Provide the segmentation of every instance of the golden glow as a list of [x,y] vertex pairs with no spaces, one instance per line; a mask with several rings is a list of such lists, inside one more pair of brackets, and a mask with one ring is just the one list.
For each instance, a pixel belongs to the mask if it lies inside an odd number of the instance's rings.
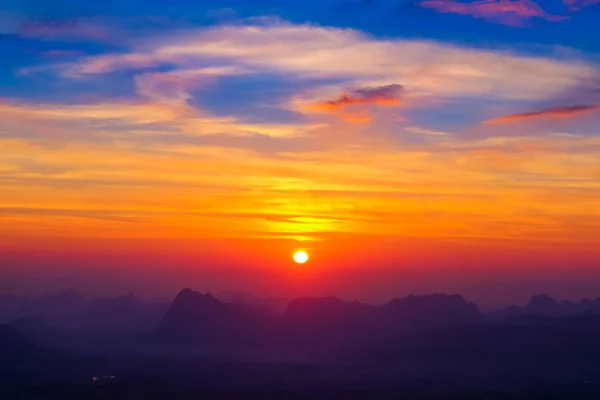
[[308,254],[306,252],[302,251],[298,251],[294,254],[293,258],[295,262],[299,264],[303,264],[307,262],[309,258]]
[[[578,133],[577,125],[549,126],[539,118],[522,125],[513,120],[510,132],[495,124],[482,124],[491,115],[475,115],[465,107],[474,123],[468,129],[411,121],[409,109],[443,105],[445,100],[488,96],[492,100],[537,101],[568,91],[572,82],[588,81],[597,75],[596,68],[581,62],[567,62],[482,51],[418,41],[379,41],[356,33],[319,27],[280,25],[260,28],[233,27],[158,40],[148,52],[88,57],[73,64],[60,64],[60,79],[107,74],[116,69],[173,62],[175,71],[136,74],[134,100],[118,100],[101,96],[81,102],[46,102],[0,99],[0,237],[17,238],[25,244],[28,236],[114,238],[263,239],[271,243],[281,239],[295,241],[291,246],[331,245],[330,250],[353,257],[345,248],[333,248],[340,238],[363,244],[389,238],[451,238],[591,242],[594,249],[600,237],[600,214],[597,197],[600,186],[600,137]],[[349,76],[343,86],[329,84],[309,90],[299,90],[279,107],[305,115],[285,122],[251,122],[233,111],[225,117],[187,103],[213,77],[250,74],[247,65],[325,79]],[[351,88],[378,87],[396,82],[398,74],[410,77],[411,87],[399,100],[366,102],[339,97]],[[231,61],[221,68],[199,69],[195,60],[210,56]],[[350,104],[337,110],[315,110],[312,105]],[[318,249],[320,261],[326,250]],[[290,247],[278,248],[287,255]]]

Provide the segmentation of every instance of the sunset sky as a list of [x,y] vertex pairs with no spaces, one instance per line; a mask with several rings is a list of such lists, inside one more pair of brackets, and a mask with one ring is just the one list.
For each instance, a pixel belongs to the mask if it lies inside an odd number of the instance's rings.
[[[566,297],[600,294],[600,228],[600,0],[477,0],[363,0],[143,1],[0,0],[0,270],[0,291],[37,291],[71,286],[92,292],[132,290],[147,294],[167,294],[185,284],[201,290],[241,290],[264,295],[333,294],[375,301],[412,292],[461,291],[485,302],[518,301],[541,289]],[[292,253],[305,249],[312,259],[302,267],[292,264]]]

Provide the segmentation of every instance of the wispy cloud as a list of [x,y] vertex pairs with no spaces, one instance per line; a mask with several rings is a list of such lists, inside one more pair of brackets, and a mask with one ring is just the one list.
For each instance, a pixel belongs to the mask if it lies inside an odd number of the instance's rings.
[[319,125],[263,123],[250,123],[230,117],[217,117],[190,106],[183,99],[182,103],[177,102],[177,96],[170,97],[162,104],[162,96],[152,93],[148,101],[112,102],[74,105],[62,104],[31,104],[20,102],[0,102],[0,116],[4,124],[0,129],[0,138],[16,138],[39,144],[46,143],[54,148],[76,143],[94,143],[99,145],[120,144],[139,149],[179,149],[187,147],[238,148],[268,155],[318,150],[323,148],[323,142],[317,143],[305,134],[316,129]]
[[[489,137],[499,129],[481,124],[463,129],[435,119],[439,115],[461,118],[446,107],[477,115],[479,103],[508,104],[556,100],[600,78],[597,65],[578,58],[525,55],[505,50],[469,48],[436,41],[376,38],[354,30],[273,21],[261,24],[189,29],[124,40],[120,52],[58,61],[45,69],[68,86],[105,84],[115,77],[128,80],[118,98],[107,96],[80,103],[25,100],[0,102],[0,215],[0,233],[16,231],[76,235],[89,231],[98,236],[219,237],[293,236],[322,238],[340,228],[355,235],[471,236],[567,238],[586,231],[575,226],[569,234],[548,227],[568,220],[565,203],[591,217],[597,215],[597,194],[599,141],[590,135],[550,136],[536,130],[516,139],[519,125],[501,137]],[[251,122],[236,114],[210,107],[210,100],[220,96],[223,103],[242,100],[254,106],[265,98],[242,98],[266,85],[277,85],[282,81],[294,91],[271,101],[278,110],[304,112],[301,118],[286,122]],[[566,116],[591,111],[594,106],[578,106],[512,116],[512,120],[548,116]],[[419,106],[410,126],[398,124],[398,109],[407,114]],[[144,222],[149,230],[117,221],[122,217]],[[321,107],[323,114],[307,110],[310,105]],[[236,90],[250,81],[251,91]],[[540,210],[534,219],[531,209]]]
[[446,136],[451,135],[451,133],[442,131],[432,130],[414,126],[404,128],[409,132],[423,135],[434,136]]
[[492,119],[484,122],[491,124],[506,123],[538,118],[567,118],[590,112],[595,111],[600,109],[600,105],[594,104],[596,105],[576,105],[572,106],[556,107],[534,112],[515,114]]
[[467,2],[461,2],[453,0],[426,0],[419,3],[422,7],[433,9],[441,13],[448,13],[465,15],[497,22],[508,25],[521,25],[524,20],[535,18],[539,18],[551,21],[560,21],[569,17],[548,14],[539,4],[531,0],[479,0]]
[[133,46],[130,52],[123,54],[110,54],[85,58],[77,62],[56,66],[67,76],[102,74],[121,69],[140,69],[163,65],[184,69],[202,68],[211,65],[250,69],[255,73],[281,73],[297,79],[333,79],[345,81],[344,86],[375,87],[397,82],[413,95],[450,96],[490,96],[497,99],[537,100],[555,96],[573,87],[597,78],[600,74],[595,67],[585,62],[526,56],[491,50],[477,50],[431,41],[399,39],[382,40],[370,37],[353,30],[280,23],[271,25],[246,26],[242,25],[193,30],[146,39]]
[[569,9],[569,10],[574,11],[578,11],[586,7],[591,6],[596,4],[600,4],[600,0],[564,0],[565,3]]
[[6,118],[10,116],[24,118],[36,118],[54,120],[74,120],[78,119],[97,120],[119,120],[134,121],[141,124],[164,121],[171,121],[181,114],[176,109],[158,104],[135,102],[112,102],[83,105],[61,105],[59,104],[41,105],[12,102],[0,103],[0,114]]

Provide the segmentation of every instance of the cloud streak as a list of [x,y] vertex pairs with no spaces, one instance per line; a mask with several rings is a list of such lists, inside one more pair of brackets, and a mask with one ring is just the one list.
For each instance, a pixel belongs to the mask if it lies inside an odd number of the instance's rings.
[[524,20],[535,18],[540,18],[549,21],[559,21],[569,18],[565,16],[550,15],[541,7],[536,2],[529,0],[479,0],[471,2],[460,2],[452,0],[425,0],[418,4],[423,7],[433,9],[441,13],[447,13],[472,16],[473,17],[497,22],[508,25],[521,25]]
[[598,110],[600,110],[600,105],[597,104],[593,105],[579,105],[559,107],[550,108],[539,111],[509,115],[485,121],[488,124],[495,124],[515,122],[525,120],[543,118],[568,118],[578,116],[582,114]]

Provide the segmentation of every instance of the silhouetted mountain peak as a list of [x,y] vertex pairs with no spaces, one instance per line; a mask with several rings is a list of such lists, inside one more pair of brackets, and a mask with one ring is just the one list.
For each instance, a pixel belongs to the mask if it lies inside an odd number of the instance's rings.
[[197,294],[199,294],[200,293],[189,288],[185,288],[181,290],[176,297],[177,298],[185,296],[189,296]]
[[208,292],[204,294],[189,288],[185,288],[180,291],[176,297],[177,298],[193,297],[197,297],[199,296],[205,298],[210,298],[214,299],[214,296],[209,292]]
[[217,299],[209,293],[203,294],[188,288],[186,288],[179,292],[175,299],[173,303],[172,308],[186,308],[190,307],[195,308],[212,308],[221,306],[223,304]]
[[592,300],[588,299],[584,299],[578,302],[566,301],[558,301],[548,295],[543,294],[532,297],[529,303],[525,306],[521,307],[515,306],[511,306],[503,310],[493,313],[488,317],[491,319],[498,319],[507,318],[519,315],[526,315],[537,314],[547,316],[557,317],[582,314],[595,314],[600,312],[600,299]]
[[441,325],[449,325],[467,323],[473,322],[479,320],[482,316],[477,307],[474,303],[468,302],[460,295],[455,294],[451,295],[434,293],[429,295],[417,296],[411,295],[402,299],[396,298],[381,307],[382,318],[385,323],[385,329],[394,332],[406,332],[419,330]]
[[187,288],[179,292],[167,313],[157,327],[155,332],[160,336],[165,337],[183,339],[201,339],[209,341],[222,340],[230,340],[249,328],[258,315],[253,314],[252,309],[243,305],[224,303],[217,299],[209,293],[204,294]]
[[[553,298],[547,295],[543,294],[539,295],[537,295],[532,297],[529,303],[529,307],[542,308],[542,309],[550,307],[555,307],[558,305],[557,301]],[[569,303],[570,305],[570,302],[566,302]]]
[[474,303],[466,301],[461,295],[457,294],[450,295],[434,293],[436,294],[424,295],[420,296],[410,295],[404,298],[395,298],[381,308],[385,310],[396,310],[418,312],[422,312],[440,310],[462,310],[475,313],[479,312],[477,307]]

